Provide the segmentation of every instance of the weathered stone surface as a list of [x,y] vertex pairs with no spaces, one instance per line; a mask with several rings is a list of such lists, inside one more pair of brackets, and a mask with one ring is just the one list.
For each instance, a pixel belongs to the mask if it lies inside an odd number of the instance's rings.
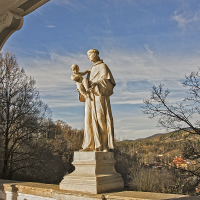
[[50,0],[0,0],[0,51],[4,44],[7,40],[13,33],[21,28],[23,24],[23,16],[24,16],[32,12],[36,9],[44,4]]
[[[21,182],[5,180],[0,180],[0,200],[56,200],[98,200],[102,199],[102,194],[94,194],[86,193],[71,191],[63,190],[59,189],[59,185],[47,184],[37,183],[25,182]],[[165,199],[171,200],[175,199],[182,200],[197,200],[200,198],[195,196],[183,195],[172,194],[156,193],[147,192],[127,191],[120,191],[122,192],[103,193],[104,197],[108,200],[167,200]]]
[[[99,56],[99,51],[95,49],[90,49],[87,53],[89,59],[94,63],[93,67],[89,69],[84,72],[79,72],[79,66],[76,64],[72,64],[71,68],[73,75],[71,76],[72,80],[76,82],[78,93],[79,91],[79,99],[81,102],[85,102],[85,120],[84,135],[82,147],[81,151],[101,151],[108,152],[114,149],[114,129],[113,120],[110,102],[110,97],[113,93],[113,89],[116,84],[113,75],[108,67]],[[87,74],[86,78],[81,77]]]
[[74,152],[74,160],[73,164],[75,167],[75,171],[72,173],[68,175],[64,176],[64,177],[60,184],[60,189],[76,191],[86,192],[94,194],[98,194],[104,192],[114,190],[122,190],[124,187],[124,183],[121,177],[121,175],[116,172],[114,168],[115,161],[113,152]]
[[1,16],[0,17],[0,50],[6,41],[10,36],[13,33],[17,30],[21,29],[21,28],[23,24],[23,17],[19,15],[13,13],[9,11],[7,11]]

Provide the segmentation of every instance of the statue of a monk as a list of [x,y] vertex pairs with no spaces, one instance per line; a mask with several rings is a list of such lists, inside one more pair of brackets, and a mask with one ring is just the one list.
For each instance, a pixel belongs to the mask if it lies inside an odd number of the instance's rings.
[[100,59],[99,55],[99,51],[95,49],[92,49],[87,52],[88,57],[94,64],[94,66],[88,70],[87,81],[88,79],[88,87],[90,91],[89,97],[85,99],[85,120],[84,139],[81,151],[102,151],[107,152],[114,149],[114,133],[113,120],[110,102],[110,97],[113,93],[113,89],[116,84],[111,72],[106,64]]

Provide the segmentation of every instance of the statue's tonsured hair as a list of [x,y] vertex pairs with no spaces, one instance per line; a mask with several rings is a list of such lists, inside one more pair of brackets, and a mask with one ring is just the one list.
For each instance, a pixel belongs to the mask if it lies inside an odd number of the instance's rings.
[[87,54],[96,53],[98,55],[99,55],[99,51],[95,49],[90,49],[87,53]]

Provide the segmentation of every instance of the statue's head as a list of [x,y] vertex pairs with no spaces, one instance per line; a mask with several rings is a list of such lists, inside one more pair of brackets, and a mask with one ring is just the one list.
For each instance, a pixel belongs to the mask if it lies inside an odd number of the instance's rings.
[[77,73],[79,72],[79,66],[77,64],[73,64],[71,67],[72,72],[76,74]]
[[89,61],[96,62],[100,60],[99,55],[99,51],[95,49],[91,49],[87,52],[88,58],[91,60]]

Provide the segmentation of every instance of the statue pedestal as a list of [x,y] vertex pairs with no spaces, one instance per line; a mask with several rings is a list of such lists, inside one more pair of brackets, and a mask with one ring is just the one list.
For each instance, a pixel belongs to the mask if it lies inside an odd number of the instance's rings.
[[115,190],[120,190],[124,188],[124,184],[123,179],[122,179],[120,174],[115,171],[114,167],[115,161],[113,152],[91,152],[87,151],[89,152],[74,152],[74,160],[72,164],[75,166],[75,171],[68,175],[65,175],[63,179],[60,184],[60,189],[75,191],[84,192],[95,194],[97,194],[108,191]]

